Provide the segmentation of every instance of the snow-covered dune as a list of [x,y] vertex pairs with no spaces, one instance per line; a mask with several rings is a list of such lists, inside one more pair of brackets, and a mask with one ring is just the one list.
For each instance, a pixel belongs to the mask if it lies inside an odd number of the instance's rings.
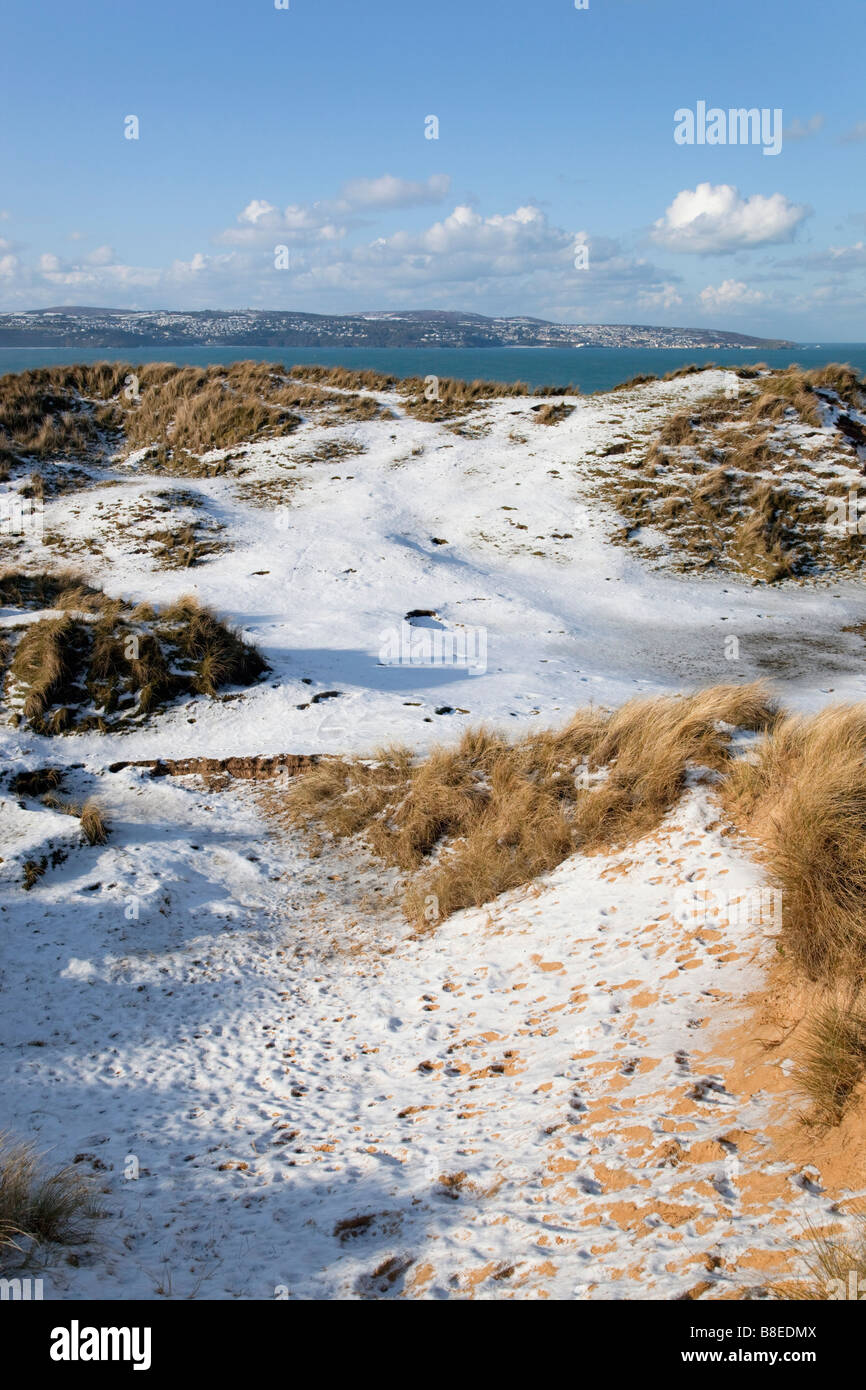
[[[653,1298],[738,1296],[785,1274],[806,1226],[833,1223],[835,1193],[775,1141],[790,1110],[791,1059],[782,1042],[769,1060],[741,1050],[775,949],[773,920],[733,909],[765,886],[761,868],[724,828],[709,785],[696,783],[655,833],[620,853],[573,857],[535,882],[414,936],[396,906],[395,877],[354,848],[316,852],[269,813],[281,788],[218,776],[153,776],[142,760],[361,752],[400,742],[420,752],[481,723],[517,735],[566,723],[577,707],[769,675],[789,706],[807,709],[866,695],[860,624],[866,614],[857,582],[755,586],[721,572],[687,576],[615,541],[622,528],[604,485],[671,414],[723,389],[727,373],[711,371],[582,400],[555,426],[538,423],[534,397],[498,397],[456,426],[413,418],[392,393],[377,395],[393,418],[304,423],[291,436],[212,453],[225,473],[169,479],[147,471],[143,450],[102,470],[96,483],[46,500],[43,537],[19,537],[8,563],[29,572],[72,564],[110,596],[161,605],[191,592],[259,647],[271,671],[251,687],[186,699],[126,727],[49,738],[11,721],[0,727],[0,1079],[4,1127],[95,1176],[106,1210],[88,1246],[42,1254],[46,1298],[476,1297]],[[8,774],[50,765],[64,770],[63,797],[99,802],[111,828],[107,845],[85,845],[74,817],[10,788]],[[152,528],[197,524],[216,546],[189,570],[163,566]],[[5,608],[0,625],[14,636],[23,615]],[[698,890],[711,911],[686,910]]]

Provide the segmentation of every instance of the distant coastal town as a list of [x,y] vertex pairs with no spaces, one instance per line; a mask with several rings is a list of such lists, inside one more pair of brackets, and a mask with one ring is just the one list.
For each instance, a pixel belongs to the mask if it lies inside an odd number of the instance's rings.
[[381,347],[385,348],[580,347],[703,349],[747,348],[766,349],[795,347],[790,341],[705,329],[613,324],[562,324],[531,317],[493,317],[450,311],[381,311],[337,316],[278,310],[198,311],[187,312],[115,309],[80,306],[59,307],[0,314],[0,347],[61,347],[106,348],[226,344],[262,347]]

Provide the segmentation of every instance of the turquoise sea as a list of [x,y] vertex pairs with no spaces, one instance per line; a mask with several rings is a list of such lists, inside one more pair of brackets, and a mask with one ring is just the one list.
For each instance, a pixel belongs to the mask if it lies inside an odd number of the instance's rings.
[[575,348],[392,349],[388,348],[257,348],[231,345],[118,349],[43,348],[0,348],[0,374],[23,371],[36,366],[105,360],[143,363],[166,360],[181,365],[205,366],[243,360],[272,361],[289,365],[307,363],[374,369],[401,377],[415,375],[525,382],[529,386],[576,384],[583,392],[605,390],[640,373],[662,375],[686,363],[716,363],[724,368],[761,361],[777,368],[795,363],[808,368],[832,362],[848,362],[866,376],[866,343],[808,344],[785,350],[727,350],[705,351],[683,349]]

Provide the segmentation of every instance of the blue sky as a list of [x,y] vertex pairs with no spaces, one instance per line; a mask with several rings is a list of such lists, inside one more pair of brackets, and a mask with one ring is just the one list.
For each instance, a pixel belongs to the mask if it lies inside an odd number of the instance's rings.
[[[866,4],[861,0],[724,0],[590,0],[586,10],[564,0],[293,0],[285,10],[268,0],[76,0],[6,0],[0,40],[0,309],[68,303],[164,308],[296,308],[328,313],[399,307],[460,309],[578,321],[701,325],[804,339],[863,340],[866,303]],[[699,101],[726,114],[733,108],[782,109],[782,151],[766,155],[762,144],[677,144],[674,112],[697,109]],[[425,118],[437,116],[439,139],[425,139]],[[139,139],[125,139],[126,117],[138,117]],[[574,266],[577,247],[586,247],[584,269]]]

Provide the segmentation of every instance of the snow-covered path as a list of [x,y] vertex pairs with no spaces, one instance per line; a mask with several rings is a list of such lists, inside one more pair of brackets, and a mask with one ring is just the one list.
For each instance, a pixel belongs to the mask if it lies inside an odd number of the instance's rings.
[[[815,1181],[773,1157],[767,1145],[782,1097],[726,1088],[728,1061],[715,1042],[743,1011],[743,998],[760,984],[769,944],[760,927],[728,919],[726,905],[755,889],[759,871],[720,834],[706,789],[695,788],[656,835],[622,855],[570,860],[544,879],[481,910],[459,913],[427,937],[408,938],[396,912],[370,906],[382,876],[354,859],[310,858],[300,842],[272,837],[251,789],[206,790],[197,779],[155,779],[130,768],[101,779],[100,798],[114,821],[113,843],[101,849],[75,848],[26,895],[14,881],[23,819],[39,820],[53,845],[61,818],[43,808],[22,812],[2,843],[0,1081],[6,1126],[49,1147],[58,1162],[76,1158],[104,1187],[107,1216],[74,1267],[53,1256],[44,1274],[49,1297],[562,1297],[671,1298],[706,1281],[712,1297],[780,1272],[805,1223],[826,1218],[830,1200]],[[722,905],[717,923],[694,922],[681,909],[690,884]]]

